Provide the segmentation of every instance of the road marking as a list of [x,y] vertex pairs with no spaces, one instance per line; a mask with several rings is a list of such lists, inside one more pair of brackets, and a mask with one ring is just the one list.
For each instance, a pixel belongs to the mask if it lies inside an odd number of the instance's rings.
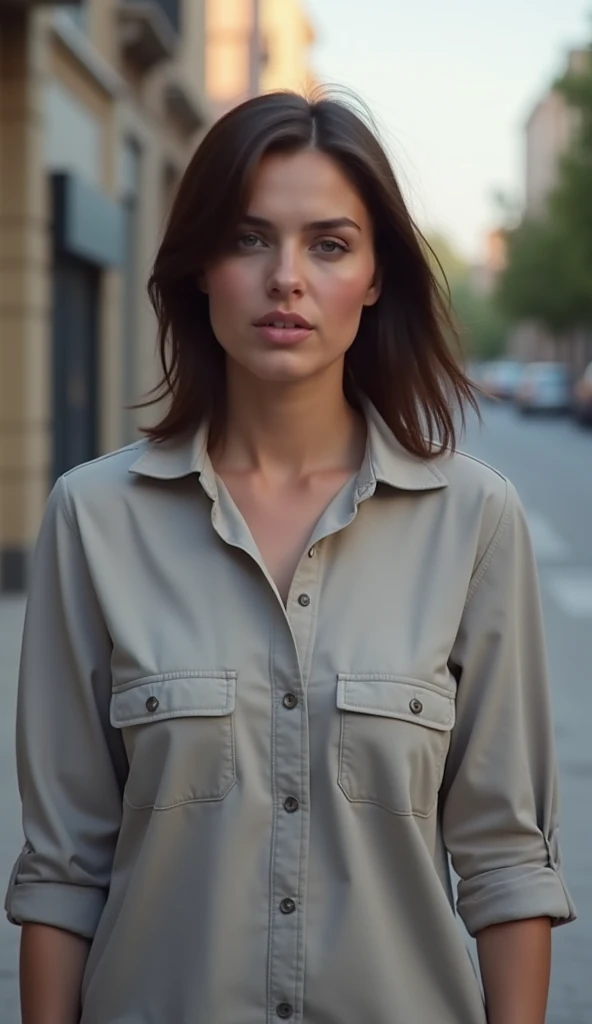
[[565,614],[577,618],[592,618],[592,571],[586,570],[555,570],[549,574],[545,574],[545,582],[548,590],[556,602]]
[[570,551],[569,546],[566,542],[543,515],[533,510],[527,510],[527,519],[537,561],[544,563],[569,561]]

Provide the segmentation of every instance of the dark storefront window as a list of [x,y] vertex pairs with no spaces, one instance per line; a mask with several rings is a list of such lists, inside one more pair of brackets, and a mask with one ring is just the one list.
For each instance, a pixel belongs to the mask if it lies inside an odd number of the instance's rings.
[[177,32],[179,32],[181,27],[180,22],[180,12],[181,0],[158,0],[159,5],[162,9]]

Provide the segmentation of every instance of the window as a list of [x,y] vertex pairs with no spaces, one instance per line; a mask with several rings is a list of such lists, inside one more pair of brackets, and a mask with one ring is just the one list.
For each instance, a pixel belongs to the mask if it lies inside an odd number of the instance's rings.
[[103,147],[103,127],[101,123],[76,96],[56,81],[48,82],[45,92],[46,115],[45,122],[45,164],[50,171],[69,171],[77,173],[92,184],[100,185]]
[[181,6],[181,0],[157,0],[158,3],[174,28],[178,32],[180,32],[181,26],[180,22]]
[[[181,32],[181,6],[182,0],[154,0],[155,5],[159,7],[177,33]],[[142,4],[146,0],[131,0],[132,3],[138,3]]]

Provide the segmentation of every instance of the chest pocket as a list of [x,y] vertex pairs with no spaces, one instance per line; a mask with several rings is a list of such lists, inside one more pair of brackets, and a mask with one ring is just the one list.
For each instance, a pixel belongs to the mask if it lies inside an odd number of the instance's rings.
[[236,767],[234,733],[234,715],[236,696],[236,672],[188,670],[147,677],[113,691],[110,710],[111,724],[122,731],[129,762],[129,771],[124,793],[124,802],[136,809],[166,810],[182,804],[223,800],[236,781]]
[[349,801],[375,804],[395,814],[429,817],[435,809],[455,715],[455,703],[453,695],[442,687],[414,679],[380,674],[338,674],[337,704],[341,712],[338,782]]

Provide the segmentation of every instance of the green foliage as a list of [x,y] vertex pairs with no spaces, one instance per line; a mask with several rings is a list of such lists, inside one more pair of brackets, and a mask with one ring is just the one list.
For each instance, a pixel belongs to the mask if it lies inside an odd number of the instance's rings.
[[540,322],[553,332],[564,332],[587,318],[592,293],[577,261],[572,243],[564,230],[549,217],[543,221],[526,221],[507,235],[508,267],[499,280],[496,298],[502,310],[513,320],[528,319]]
[[427,241],[431,250],[428,255],[437,278],[445,290],[449,289],[452,309],[461,337],[464,351],[469,358],[485,359],[494,358],[504,353],[506,346],[507,324],[506,317],[498,305],[488,297],[480,294],[471,282],[470,267],[467,261],[455,249],[444,235],[437,233],[428,236]]
[[494,359],[506,353],[508,322],[502,309],[491,297],[480,294],[467,281],[455,283],[452,289],[452,303],[468,357],[472,359]]

